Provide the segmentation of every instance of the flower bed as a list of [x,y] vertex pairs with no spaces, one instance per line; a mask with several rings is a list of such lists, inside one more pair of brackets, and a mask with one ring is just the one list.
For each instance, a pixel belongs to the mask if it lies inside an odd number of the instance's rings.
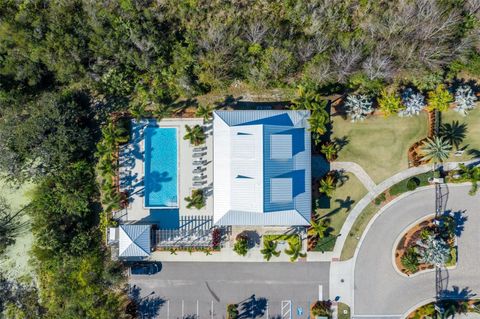
[[450,215],[441,216],[440,221],[437,226],[433,216],[419,223],[407,230],[398,243],[395,252],[395,265],[404,275],[409,275],[426,270],[434,268],[434,264],[438,263],[448,267],[456,265],[455,221]]
[[[471,300],[446,300],[440,301],[437,303],[438,308],[449,309],[455,309],[456,313],[464,313],[473,312],[478,313],[480,310],[480,299],[473,299]],[[435,307],[435,302],[431,302],[421,306],[410,313],[406,318],[409,319],[422,319],[433,318],[436,316],[441,317],[441,314],[438,313]]]

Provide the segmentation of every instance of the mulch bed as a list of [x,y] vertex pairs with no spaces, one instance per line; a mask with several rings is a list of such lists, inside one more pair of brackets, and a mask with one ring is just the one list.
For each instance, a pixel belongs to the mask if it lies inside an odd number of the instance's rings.
[[[416,246],[416,242],[421,239],[420,235],[422,230],[425,229],[434,228],[435,226],[433,222],[434,218],[433,216],[426,220],[425,220],[411,228],[405,233],[399,242],[396,248],[395,255],[395,263],[398,269],[403,273],[408,275],[412,274],[402,266],[401,259],[409,247]],[[417,272],[433,268],[433,265],[429,264],[424,264],[420,263]]]

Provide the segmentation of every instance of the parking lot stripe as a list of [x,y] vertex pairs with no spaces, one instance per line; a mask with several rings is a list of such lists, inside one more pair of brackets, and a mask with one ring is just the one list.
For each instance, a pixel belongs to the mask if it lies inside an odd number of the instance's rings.
[[167,300],[167,319],[169,319],[170,307],[169,309],[170,301],[171,300]]
[[211,301],[211,319],[213,319],[213,301]]
[[184,300],[182,300],[182,319],[184,318]]
[[196,308],[196,315],[198,319],[199,317],[199,302],[197,299]]

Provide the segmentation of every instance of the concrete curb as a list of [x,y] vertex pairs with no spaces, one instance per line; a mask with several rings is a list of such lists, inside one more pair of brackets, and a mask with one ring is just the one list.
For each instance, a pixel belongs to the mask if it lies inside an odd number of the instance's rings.
[[[399,182],[419,174],[425,173],[432,169],[432,165],[429,164],[410,168],[400,172],[388,178],[379,184],[377,184],[373,190],[369,192],[355,205],[342,226],[340,233],[344,235],[338,237],[333,251],[334,253],[334,258],[340,258],[347,236],[350,232],[353,225],[357,218],[368,205],[374,199],[390,187]],[[443,163],[442,167],[446,170],[452,170],[458,168],[459,164],[464,164],[468,165],[480,163],[480,158],[475,158],[471,160],[455,162],[449,162]],[[421,187],[416,190],[422,189]]]
[[424,299],[424,300],[416,304],[412,307],[405,313],[401,315],[401,319],[406,319],[410,313],[417,309],[418,308],[422,306],[435,301],[437,299],[433,298],[427,298],[429,299]]
[[397,248],[398,244],[408,230],[409,230],[413,227],[430,218],[435,216],[435,214],[430,214],[428,215],[423,217],[411,223],[405,228],[401,231],[395,240],[392,249],[391,259],[392,261],[392,266],[399,275],[403,277],[409,278],[414,277],[422,273],[425,273],[436,269],[427,269],[423,271],[420,271],[410,275],[407,275],[400,271],[397,266],[395,260],[396,246]]
[[[418,192],[419,192],[436,187],[433,185],[426,186],[420,187],[413,191],[407,192],[402,194],[391,201],[381,208],[371,219],[367,225],[363,233],[361,238],[357,244],[353,258],[353,268],[352,270],[353,274],[352,278],[354,279],[356,262],[359,252],[367,233],[377,218],[386,210],[391,206],[397,202],[406,198]],[[471,185],[471,182],[465,183],[448,183],[449,187],[462,187]],[[352,293],[352,298],[351,313],[354,314],[354,293]]]

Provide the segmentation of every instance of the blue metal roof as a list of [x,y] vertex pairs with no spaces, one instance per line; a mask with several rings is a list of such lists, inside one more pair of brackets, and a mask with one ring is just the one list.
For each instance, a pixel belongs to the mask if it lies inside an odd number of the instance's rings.
[[[262,126],[260,135],[263,151],[263,164],[263,191],[263,211],[259,212],[238,211],[233,207],[217,220],[218,225],[304,225],[309,223],[311,211],[311,156],[310,133],[308,129],[308,118],[310,113],[306,111],[218,111],[214,112],[229,126]],[[242,152],[250,153],[253,151],[244,146]],[[242,190],[238,189],[233,196],[241,196],[238,192]],[[253,136],[258,140],[260,136]],[[236,165],[244,165],[242,162]],[[255,167],[251,169],[259,169]]]
[[147,257],[150,255],[151,243],[151,225],[129,224],[120,224],[119,241],[119,257]]

